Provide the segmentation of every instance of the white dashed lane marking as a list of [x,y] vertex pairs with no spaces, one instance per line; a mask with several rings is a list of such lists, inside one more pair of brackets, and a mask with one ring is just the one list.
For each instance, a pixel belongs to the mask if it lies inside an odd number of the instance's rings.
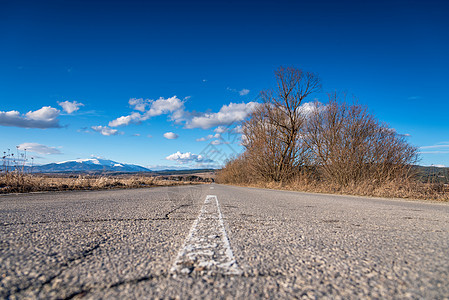
[[179,251],[176,259],[171,269],[171,274],[182,274],[187,275],[192,274],[212,274],[235,275],[241,275],[242,272],[235,260],[223,222],[223,218],[217,196],[213,195],[208,195],[205,200],[200,213],[198,217],[195,221],[185,241],[183,248]]

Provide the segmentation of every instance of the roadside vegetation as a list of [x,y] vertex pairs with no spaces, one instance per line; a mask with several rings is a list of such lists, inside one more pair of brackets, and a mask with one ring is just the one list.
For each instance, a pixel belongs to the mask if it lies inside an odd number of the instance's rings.
[[20,193],[44,191],[88,190],[95,190],[125,188],[140,188],[162,186],[182,185],[189,184],[197,184],[205,182],[210,182],[212,179],[205,174],[200,174],[200,176],[188,174],[182,175],[149,175],[127,174],[114,175],[98,174],[36,174],[32,173],[32,167],[25,166],[27,160],[26,151],[21,151],[17,150],[16,156],[10,151],[3,153],[2,164],[0,171],[0,194],[9,193]]
[[321,89],[320,80],[316,74],[293,68],[281,68],[275,72],[276,88],[264,91],[260,95],[262,102],[258,107],[242,125],[243,134],[242,143],[245,148],[245,152],[229,162],[217,175],[217,182],[250,186],[287,189],[314,192],[348,194],[370,196],[411,198],[441,200],[449,200],[449,186],[442,181],[422,182],[416,165],[419,161],[418,149],[407,142],[406,137],[378,120],[363,106],[355,102],[347,103],[345,97],[336,93],[329,94],[326,104],[310,100],[311,95]]
[[53,175],[21,174],[17,172],[13,172],[6,175],[0,176],[0,193],[20,193],[44,191],[88,190],[96,190],[124,188],[140,188],[162,186],[182,185],[187,184],[198,184],[198,181],[187,181],[166,179],[150,176],[140,176],[136,175],[130,176],[112,176],[90,175],[65,176],[61,175],[57,176]]

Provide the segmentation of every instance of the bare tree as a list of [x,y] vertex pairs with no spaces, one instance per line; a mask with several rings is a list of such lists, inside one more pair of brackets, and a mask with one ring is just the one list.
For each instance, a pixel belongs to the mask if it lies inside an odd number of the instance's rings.
[[337,94],[329,94],[329,102],[325,105],[317,103],[316,108],[309,117],[307,123],[307,136],[306,141],[309,149],[313,152],[314,164],[318,169],[325,180],[343,186],[354,184],[364,181],[369,181],[373,183],[382,183],[397,178],[409,176],[411,165],[415,163],[417,158],[417,149],[407,143],[403,136],[399,135],[385,124],[378,122],[373,115],[369,114],[366,108],[358,104],[349,105],[344,102],[339,102]]
[[321,88],[320,81],[315,74],[292,68],[280,68],[275,73],[277,85],[274,89],[263,91],[260,95],[263,101],[243,124],[243,144],[246,148],[245,152],[235,160],[229,162],[224,169],[220,171],[218,178],[221,182],[236,183],[263,183],[274,181],[283,183],[294,179],[296,184],[308,184],[312,181],[312,186],[320,186],[326,189],[340,188],[349,189],[363,186],[378,190],[390,186],[392,182],[397,183],[398,190],[412,181],[414,170],[413,166],[418,160],[417,148],[409,144],[404,136],[399,134],[386,124],[379,121],[364,106],[356,104],[348,104],[335,93],[329,95],[329,100],[326,104],[318,103],[303,105],[306,98]]
[[255,174],[263,178],[278,181],[283,181],[291,178],[307,160],[307,151],[302,142],[302,133],[305,122],[305,116],[302,110],[301,105],[308,96],[321,88],[320,80],[316,74],[289,67],[289,68],[280,67],[275,73],[277,88],[261,92],[260,96],[263,102],[252,114],[250,120],[243,124],[243,131],[246,141],[245,145],[247,149],[249,162]]

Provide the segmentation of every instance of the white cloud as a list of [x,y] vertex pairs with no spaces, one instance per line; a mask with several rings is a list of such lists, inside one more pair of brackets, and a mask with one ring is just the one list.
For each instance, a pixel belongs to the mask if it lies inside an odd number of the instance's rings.
[[57,128],[61,127],[57,118],[60,114],[60,111],[57,109],[49,106],[45,106],[40,109],[35,111],[30,111],[24,115],[20,114],[19,112],[14,110],[5,112],[0,110],[0,125],[5,126],[10,126],[26,128]]
[[422,150],[426,150],[424,151],[418,151],[422,154],[449,154],[449,142],[442,142],[434,145],[418,147]]
[[419,148],[421,149],[440,149],[449,148],[449,143],[439,143],[439,144],[428,146],[423,146]]
[[59,116],[60,112],[58,109],[49,106],[45,106],[40,109],[35,111],[31,111],[27,113],[26,114],[26,118],[30,120],[47,122],[51,122],[53,121]]
[[218,127],[214,129],[214,132],[220,133],[220,134],[224,133],[228,131],[228,128],[224,126],[218,126]]
[[176,95],[170,98],[160,98],[157,100],[139,99],[133,98],[128,101],[133,108],[137,110],[128,115],[122,116],[109,122],[107,126],[112,127],[124,126],[144,121],[152,117],[162,115],[168,115],[170,120],[178,124],[181,123],[185,124],[185,128],[191,129],[196,128],[208,129],[214,127],[221,126],[215,130],[218,134],[227,130],[223,125],[229,125],[235,122],[243,121],[255,108],[258,104],[257,102],[241,103],[231,103],[222,106],[219,112],[215,113],[192,113],[185,110],[184,104],[188,97],[184,98],[184,100],[180,100]]
[[257,102],[241,103],[232,103],[232,102],[228,105],[223,105],[219,112],[215,113],[204,113],[203,115],[194,117],[186,123],[186,128],[198,128],[207,129],[218,126],[229,125],[234,122],[238,122],[242,121],[255,109],[258,104]]
[[121,132],[120,132],[116,129],[112,129],[106,126],[92,126],[91,128],[95,131],[100,133],[105,136],[108,136],[122,134]]
[[41,144],[35,143],[23,143],[18,146],[19,151],[20,150],[25,150],[26,148],[26,151],[32,152],[45,155],[56,154],[61,154],[60,150],[56,149],[58,148],[50,147]]
[[168,139],[177,139],[178,137],[178,135],[172,132],[167,132],[163,134],[164,137]]
[[314,102],[306,102],[302,104],[299,108],[299,111],[304,115],[307,117],[312,113],[318,109],[326,109],[327,106],[322,104],[322,103],[316,101]]
[[198,163],[202,162],[203,163],[208,162],[212,162],[211,160],[207,159],[201,155],[194,154],[190,152],[182,153],[179,151],[176,152],[166,157],[167,160],[175,161],[181,164],[192,163]]
[[223,142],[219,140],[215,140],[210,143],[213,145],[219,145],[223,144]]
[[176,119],[181,117],[184,109],[184,103],[185,102],[175,96],[166,99],[162,98],[162,97],[155,101],[151,101],[151,105],[150,108],[145,115],[149,117],[157,116],[159,115],[172,113],[172,119]]
[[232,129],[232,130],[234,133],[241,134],[243,133],[243,127],[240,125],[237,126]]
[[58,103],[63,109],[63,110],[69,114],[70,114],[78,110],[80,106],[84,106],[84,104],[76,101],[71,102],[69,101],[66,101],[62,102],[58,102]]
[[136,123],[142,120],[142,115],[139,113],[135,112],[130,115],[120,117],[112,121],[110,121],[108,125],[112,127],[125,126],[129,125],[131,123]]
[[162,97],[157,100],[130,98],[129,103],[133,108],[133,109],[141,112],[142,113],[134,112],[129,115],[120,117],[114,120],[109,122],[109,126],[113,127],[130,125],[128,124],[132,123],[136,123],[147,120],[152,117],[161,115],[165,114],[170,115],[170,119],[179,122],[182,120],[185,113],[184,108],[184,101],[176,97],[178,96],[174,96],[166,99]]
[[243,89],[239,91],[239,95],[241,96],[245,96],[245,95],[249,94],[250,90],[248,89]]
[[250,90],[248,89],[243,89],[239,91],[238,90],[233,88],[227,87],[226,89],[229,91],[236,93],[237,93],[241,96],[245,96],[245,95],[249,94]]
[[205,136],[207,137],[203,137],[201,138],[195,140],[197,141],[206,141],[214,138],[218,138],[217,139],[221,137],[221,134],[217,133],[213,135],[212,134]]
[[133,109],[138,111],[145,112],[146,108],[149,104],[149,100],[147,99],[144,100],[143,98],[131,98],[128,102],[131,107],[133,107]]

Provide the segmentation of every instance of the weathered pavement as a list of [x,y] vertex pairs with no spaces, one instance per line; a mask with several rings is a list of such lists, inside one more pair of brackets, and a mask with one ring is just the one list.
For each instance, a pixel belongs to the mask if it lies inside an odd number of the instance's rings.
[[354,298],[416,298],[449,299],[449,205],[414,201],[390,200],[312,194],[212,185],[168,187],[150,189],[52,193],[0,196],[0,298],[90,299],[107,298],[209,298]]

